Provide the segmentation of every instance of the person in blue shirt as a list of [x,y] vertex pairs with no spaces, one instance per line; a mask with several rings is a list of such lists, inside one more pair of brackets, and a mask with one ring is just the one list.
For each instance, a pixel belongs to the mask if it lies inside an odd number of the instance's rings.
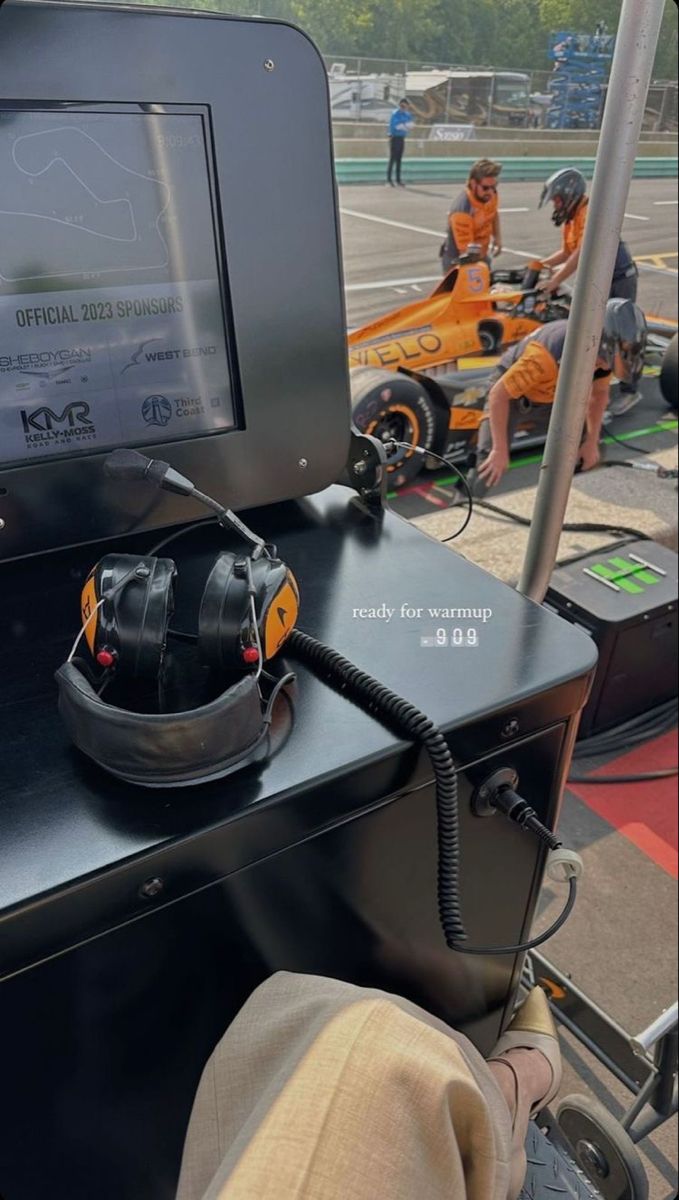
[[388,185],[395,186],[392,175],[396,174],[396,185],[405,186],[402,182],[401,175],[401,168],[405,145],[405,140],[414,121],[409,102],[404,98],[391,115],[389,126],[389,142],[390,152],[387,176]]

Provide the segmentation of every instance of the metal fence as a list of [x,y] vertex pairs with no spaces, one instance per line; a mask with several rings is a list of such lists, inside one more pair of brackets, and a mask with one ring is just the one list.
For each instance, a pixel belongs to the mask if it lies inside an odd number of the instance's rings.
[[[418,124],[435,124],[530,128],[549,128],[550,104],[553,108],[554,70],[504,70],[478,65],[327,55],[325,61],[328,72],[333,121],[386,123],[400,99],[407,97]],[[643,127],[648,132],[677,131],[677,81],[656,81],[650,87]],[[588,110],[586,126],[578,123],[577,85],[573,85],[573,97],[561,90],[560,101],[573,111],[573,122],[564,127],[599,129],[607,91],[605,84],[601,89],[601,103]]]

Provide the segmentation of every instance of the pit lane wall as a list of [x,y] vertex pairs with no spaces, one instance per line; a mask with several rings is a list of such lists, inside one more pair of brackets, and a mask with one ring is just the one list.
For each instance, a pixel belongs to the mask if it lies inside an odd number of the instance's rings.
[[[404,182],[458,182],[466,180],[471,165],[481,156],[496,159],[503,164],[502,180],[527,181],[542,180],[561,167],[571,166],[581,170],[587,179],[592,178],[597,148],[597,139],[579,132],[549,134],[545,131],[522,131],[521,139],[510,135],[520,131],[503,130],[494,138],[488,136],[489,131],[470,140],[448,142],[434,139],[429,129],[420,126],[409,136],[403,166]],[[383,182],[387,165],[387,138],[371,130],[367,138],[365,125],[352,127],[335,124],[334,129],[334,149],[337,180],[339,184]],[[642,135],[634,171],[634,178],[678,178],[677,140],[675,135]]]
[[[496,156],[503,164],[502,181],[543,181],[552,173],[563,167],[576,167],[590,180],[593,176],[595,157],[514,158],[503,154]],[[439,156],[421,157],[411,153],[403,162],[402,178],[404,182],[465,182],[476,157]],[[336,177],[339,184],[384,182],[388,161],[386,156],[379,158],[335,158]],[[637,157],[633,174],[633,178],[678,178],[678,157],[658,157]]]

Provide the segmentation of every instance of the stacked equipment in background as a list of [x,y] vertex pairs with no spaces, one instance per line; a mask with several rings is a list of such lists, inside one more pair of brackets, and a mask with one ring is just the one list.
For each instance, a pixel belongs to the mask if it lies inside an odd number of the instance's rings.
[[553,72],[547,87],[552,100],[546,115],[546,127],[552,129],[595,129],[600,128],[604,95],[614,49],[615,37],[605,32],[605,26],[601,23],[593,35],[561,30],[550,34],[549,54],[554,63]]

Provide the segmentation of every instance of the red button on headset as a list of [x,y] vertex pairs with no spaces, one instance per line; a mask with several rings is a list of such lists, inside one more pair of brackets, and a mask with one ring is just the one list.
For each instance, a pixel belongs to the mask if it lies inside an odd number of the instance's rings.
[[254,665],[258,663],[260,657],[258,649],[255,647],[246,647],[243,651],[242,655],[243,661],[246,665]]
[[99,665],[107,669],[113,666],[116,660],[116,656],[111,650],[103,649],[96,654],[96,660]]

